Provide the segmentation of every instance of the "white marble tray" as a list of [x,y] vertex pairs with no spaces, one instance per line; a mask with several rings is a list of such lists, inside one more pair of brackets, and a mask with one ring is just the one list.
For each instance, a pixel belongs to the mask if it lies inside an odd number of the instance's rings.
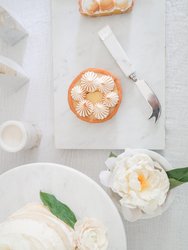
[[109,245],[108,250],[127,250],[126,236],[120,216],[114,204],[102,188],[87,176],[73,169],[61,165],[49,163],[39,163],[35,164],[29,164],[14,169],[0,176],[0,222],[4,220],[11,214],[29,202],[35,202],[40,201],[39,196],[40,190],[54,194],[60,200],[70,206],[75,213],[77,218],[89,217],[93,217],[98,219],[105,224],[108,229],[108,233]]
[[[97,18],[82,17],[79,13],[76,0],[54,0],[52,8],[53,26],[53,61],[54,75],[53,75],[55,103],[55,143],[57,148],[70,149],[122,149],[126,147],[142,147],[152,149],[164,149],[165,143],[165,0],[158,1],[154,0],[141,0],[137,1],[133,12],[129,14]],[[123,100],[120,108],[116,116],[109,121],[102,124],[89,124],[81,121],[70,111],[67,100],[67,91],[70,84],[77,74],[88,67],[97,67],[109,70],[121,78],[123,90]],[[150,111],[146,105],[144,100],[135,86],[128,80],[124,76],[98,37],[97,32],[107,24],[110,25],[113,31],[133,62],[140,76],[143,76],[157,94],[162,105],[162,116],[156,125],[153,120],[148,121]]]

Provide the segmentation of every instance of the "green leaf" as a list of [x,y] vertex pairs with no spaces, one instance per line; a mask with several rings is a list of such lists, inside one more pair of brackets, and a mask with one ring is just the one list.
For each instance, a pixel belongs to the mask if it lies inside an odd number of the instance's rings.
[[117,157],[117,155],[112,152],[111,152],[109,156],[109,158],[113,157]]
[[47,193],[41,192],[40,193],[40,197],[44,205],[48,207],[52,214],[54,215],[71,227],[74,228],[74,226],[77,220],[75,215],[69,207],[58,200],[57,200],[55,196]]
[[175,179],[171,178],[169,178],[170,184],[170,189],[172,189],[179,186],[183,184],[183,182],[181,182]]
[[170,187],[171,189],[181,185],[187,182],[188,182],[188,168],[177,168],[179,169],[175,169],[168,171],[167,170],[167,174],[170,182]]

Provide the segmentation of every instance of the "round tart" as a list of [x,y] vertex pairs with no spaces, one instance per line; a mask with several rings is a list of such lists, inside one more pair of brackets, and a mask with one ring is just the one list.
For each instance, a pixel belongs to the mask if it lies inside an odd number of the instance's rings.
[[68,92],[68,100],[70,108],[75,115],[80,119],[87,122],[94,123],[99,123],[104,122],[112,118],[117,112],[121,102],[122,96],[122,91],[119,79],[106,70],[93,68],[89,68],[80,73],[74,80],[70,86]]
[[100,16],[106,16],[116,14],[122,14],[131,11],[133,7],[135,0],[79,0],[80,12],[82,14],[87,16],[91,16],[95,17]]

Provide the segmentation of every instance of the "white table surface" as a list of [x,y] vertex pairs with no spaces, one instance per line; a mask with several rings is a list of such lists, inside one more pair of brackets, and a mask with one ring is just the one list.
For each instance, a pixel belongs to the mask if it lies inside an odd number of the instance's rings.
[[[25,163],[36,162],[51,162],[62,163],[79,170],[98,181],[98,174],[100,170],[104,168],[104,162],[109,153],[109,150],[98,151],[96,150],[55,150],[54,144],[53,127],[53,85],[51,79],[51,67],[50,6],[50,0],[0,0],[0,4],[3,4],[12,11],[23,24],[30,34],[29,38],[7,51],[5,47],[2,53],[17,59],[28,73],[31,79],[29,84],[10,97],[5,96],[1,93],[0,100],[0,123],[12,119],[34,121],[41,127],[43,135],[42,143],[39,148],[24,153],[10,154],[0,151],[0,173]],[[179,167],[188,166],[188,85],[187,81],[188,77],[188,4],[187,0],[166,0],[167,9],[166,20],[167,24],[166,41],[167,54],[166,83],[166,150],[162,152],[173,165],[175,167]],[[146,221],[142,221],[134,223],[125,223],[128,240],[128,250],[187,250],[188,242],[187,232],[188,228],[188,184],[180,188],[174,204],[163,216]]]

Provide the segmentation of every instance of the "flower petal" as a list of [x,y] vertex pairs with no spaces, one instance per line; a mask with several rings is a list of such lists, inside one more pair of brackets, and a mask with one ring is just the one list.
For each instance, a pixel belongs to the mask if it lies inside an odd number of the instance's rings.
[[134,153],[132,149],[128,148],[126,148],[124,152],[124,155],[127,157],[132,157]]
[[124,217],[127,221],[132,222],[139,220],[142,216],[142,213],[140,209],[138,208],[131,209],[125,206],[121,206],[121,211]]
[[105,164],[109,170],[113,170],[114,166],[115,168],[116,157],[112,157],[108,158],[105,162]]
[[111,178],[111,174],[110,171],[104,171],[100,172],[99,176],[101,184],[106,187],[109,187],[110,189],[111,180],[110,182]]
[[117,156],[117,160],[123,160],[121,159],[125,160],[133,156],[132,150],[130,149],[126,149],[125,151]]

